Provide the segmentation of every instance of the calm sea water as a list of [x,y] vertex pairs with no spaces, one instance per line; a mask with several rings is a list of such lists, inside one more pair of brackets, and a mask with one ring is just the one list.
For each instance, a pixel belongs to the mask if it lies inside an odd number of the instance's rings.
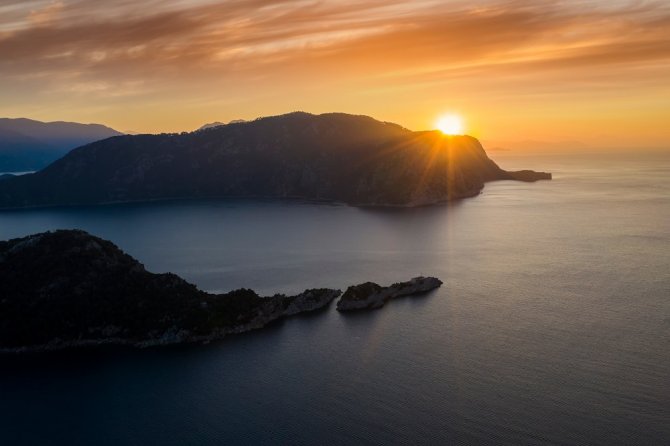
[[113,241],[155,272],[173,271],[209,291],[217,292],[245,286],[263,293],[297,292],[309,287],[340,287],[369,280],[385,284],[419,275],[436,275],[446,283],[429,296],[394,301],[377,312],[342,316],[335,309],[278,323],[259,331],[211,344],[142,350],[115,349],[0,358],[0,444],[165,445],[276,444],[670,444],[670,152],[661,153],[518,156],[508,152],[493,155],[505,169],[531,168],[554,171],[555,181],[534,183],[501,182],[488,184],[481,196],[452,205],[408,210],[377,210],[291,202],[210,201],[0,212],[0,238],[5,239],[56,228],[81,228]]

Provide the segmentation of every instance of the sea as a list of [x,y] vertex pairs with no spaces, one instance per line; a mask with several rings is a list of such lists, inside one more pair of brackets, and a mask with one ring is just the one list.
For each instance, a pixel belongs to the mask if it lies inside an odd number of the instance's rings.
[[487,184],[481,195],[447,205],[407,209],[362,208],[300,201],[207,200],[42,209],[0,212],[0,240],[61,228],[79,228],[114,242],[153,272],[173,272],[212,293],[248,286],[263,295],[298,293],[312,287],[341,288],[368,281],[386,285],[420,275],[435,275],[445,283],[429,295],[398,299],[375,311],[341,315],[335,308],[274,323],[264,329],[211,343],[143,349],[109,348],[38,354],[0,356],[0,445],[440,445],[463,444],[530,445],[670,445],[670,151],[622,151],[529,153],[491,152],[502,168],[552,171],[554,180],[529,183],[502,181]]

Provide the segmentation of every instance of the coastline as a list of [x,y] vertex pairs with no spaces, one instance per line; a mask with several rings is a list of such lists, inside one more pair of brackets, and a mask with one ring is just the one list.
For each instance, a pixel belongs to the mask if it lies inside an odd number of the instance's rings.
[[[6,212],[28,210],[43,209],[110,206],[129,204],[156,203],[175,201],[182,202],[204,200],[271,200],[301,202],[341,206],[348,206],[358,208],[415,208],[442,205],[448,203],[478,196],[483,192],[486,182],[479,188],[475,188],[443,199],[425,200],[414,200],[404,203],[352,202],[303,196],[250,195],[220,195],[189,197],[181,197],[177,196],[171,197],[139,199],[135,200],[116,200],[87,203],[67,203],[0,207],[0,212]],[[495,179],[487,182],[509,181],[532,182],[552,179],[549,173],[550,177],[532,181],[509,178]]]

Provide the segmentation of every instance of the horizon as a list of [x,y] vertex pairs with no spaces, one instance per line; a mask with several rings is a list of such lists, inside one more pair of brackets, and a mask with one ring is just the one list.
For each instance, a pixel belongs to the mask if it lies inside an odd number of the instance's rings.
[[464,132],[484,141],[578,141],[593,147],[670,147],[670,129],[666,124],[670,91],[667,75],[670,64],[670,6],[662,2],[542,1],[527,5],[512,1],[483,1],[474,6],[464,2],[357,2],[216,2],[207,0],[154,2],[138,4],[123,0],[104,5],[91,1],[10,1],[0,7],[0,80],[6,90],[0,109],[0,115],[47,121],[99,123],[123,132],[155,133],[191,131],[207,123],[276,115],[297,109],[317,114],[338,111],[369,116],[414,130],[433,130],[440,116],[454,114],[465,120]]
[[159,134],[175,134],[196,132],[204,129],[212,124],[223,125],[252,122],[256,120],[283,116],[294,113],[304,113],[314,116],[333,114],[345,114],[370,118],[381,122],[399,125],[413,132],[440,131],[450,136],[463,136],[472,137],[478,140],[487,152],[498,154],[506,152],[550,152],[554,153],[582,151],[586,153],[608,151],[665,151],[670,150],[670,144],[648,145],[639,145],[635,146],[625,145],[611,145],[607,146],[590,144],[580,140],[562,140],[512,139],[508,140],[482,139],[465,131],[460,133],[450,135],[439,128],[439,123],[435,128],[417,129],[410,129],[400,123],[379,120],[372,116],[339,112],[314,113],[299,110],[268,116],[260,116],[250,119],[235,119],[228,122],[213,120],[207,122],[196,128],[173,131],[143,132],[121,130],[100,122],[83,122],[58,120],[52,121],[42,121],[28,117],[14,117],[2,116],[0,119],[18,120],[22,119],[49,124],[77,124],[91,126],[104,126],[126,135]]

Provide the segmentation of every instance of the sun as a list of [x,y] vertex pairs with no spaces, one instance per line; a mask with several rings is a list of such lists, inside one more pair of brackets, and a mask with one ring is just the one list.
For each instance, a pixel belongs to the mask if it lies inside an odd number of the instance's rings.
[[444,115],[438,118],[436,122],[436,127],[443,133],[447,135],[462,135],[464,126],[462,118],[457,115],[451,114],[449,115]]

